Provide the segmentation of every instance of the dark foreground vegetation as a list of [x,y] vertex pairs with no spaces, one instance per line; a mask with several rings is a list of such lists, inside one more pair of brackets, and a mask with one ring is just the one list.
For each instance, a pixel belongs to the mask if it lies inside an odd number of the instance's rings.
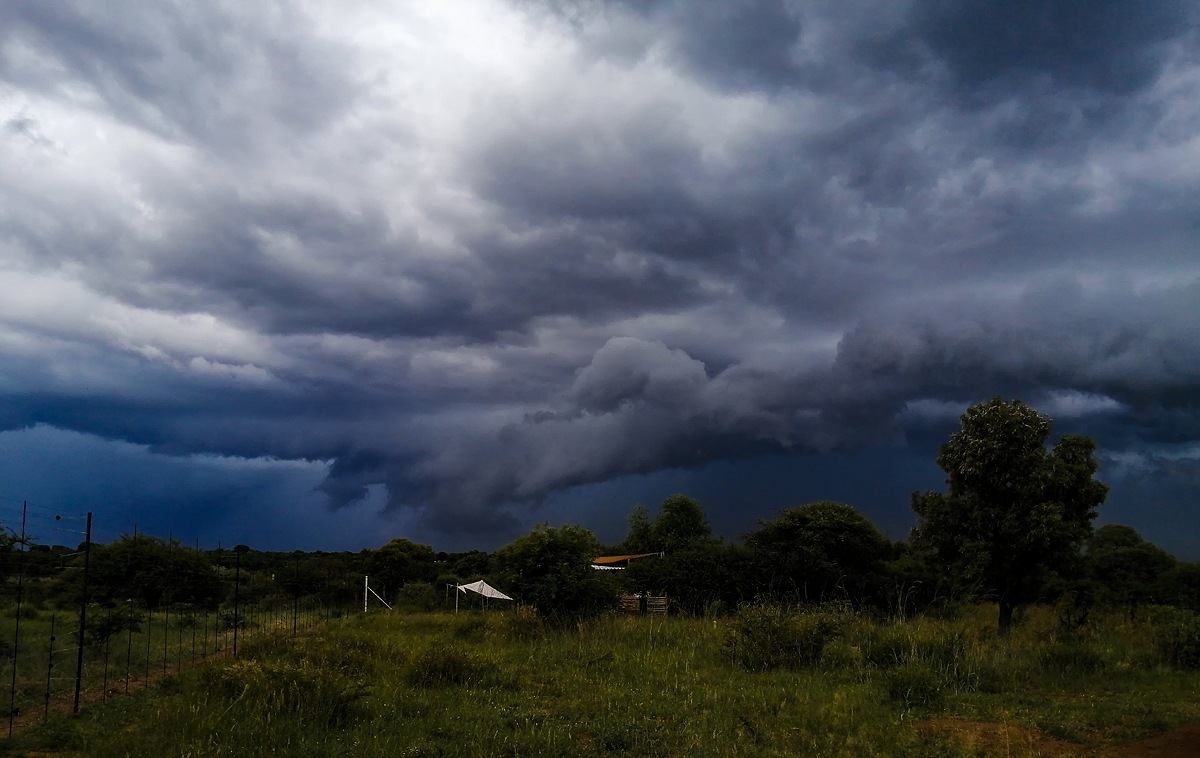
[[238,654],[160,680],[155,688],[40,725],[2,744],[10,755],[39,751],[94,756],[685,756],[916,756],[1037,755],[1035,741],[1015,737],[994,752],[968,735],[937,727],[940,719],[959,719],[1019,725],[1095,751],[1200,719],[1195,655],[1200,651],[1200,631],[1194,618],[1157,607],[1134,613],[1098,614],[1076,626],[1068,607],[1037,606],[1017,615],[1010,635],[999,634],[994,607],[972,606],[938,617],[883,620],[840,606],[801,609],[770,605],[749,607],[725,618],[632,617],[609,613],[568,628],[546,626],[530,609],[432,614],[379,611],[330,623],[303,637],[278,634],[259,636]]
[[[990,745],[944,727],[945,719],[1020,725],[1024,742],[1005,733],[1002,755],[1038,755],[1036,733],[1081,756],[1183,723],[1200,722],[1200,565],[1178,561],[1124,525],[1092,526],[1108,489],[1095,479],[1094,443],[1085,437],[1063,436],[1049,448],[1050,421],[1022,404],[998,399],[970,408],[939,456],[949,491],[913,493],[917,526],[908,540],[893,542],[850,505],[818,501],[781,512],[733,545],[713,535],[701,504],[680,494],[651,509],[634,506],[623,543],[603,546],[588,529],[542,525],[494,553],[447,554],[401,539],[358,553],[267,553],[246,548],[203,551],[139,534],[91,547],[83,685],[95,689],[102,661],[104,682],[126,685],[112,655],[113,640],[125,640],[125,675],[163,663],[157,685],[30,729],[4,744],[14,754],[33,749],[102,756],[762,755],[948,756],[989,754]],[[23,620],[25,640],[72,620],[83,604],[82,550],[37,546],[10,536],[0,562],[6,574],[0,636],[17,640],[15,625]],[[13,703],[28,709],[51,689],[53,656],[38,658],[43,643],[4,648],[13,678]],[[669,597],[669,617],[626,615],[616,612],[618,595]],[[512,605],[458,594],[454,587],[481,578],[517,599]],[[363,578],[395,610],[362,612]],[[597,556],[640,556],[617,562],[620,571],[594,570]],[[202,655],[184,658],[185,639],[195,640],[202,621]]]

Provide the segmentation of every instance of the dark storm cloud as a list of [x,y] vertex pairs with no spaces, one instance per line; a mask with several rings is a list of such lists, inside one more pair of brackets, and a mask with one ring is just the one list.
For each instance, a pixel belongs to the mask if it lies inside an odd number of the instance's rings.
[[862,56],[876,66],[928,82],[936,92],[944,81],[956,103],[969,109],[994,108],[986,133],[991,142],[1018,148],[1041,148],[1087,140],[1105,131],[1148,126],[1147,112],[1156,109],[1135,97],[1157,80],[1178,46],[1195,49],[1195,9],[1178,0],[1084,2],[1077,0],[1021,0],[1017,2],[959,2],[955,0],[919,0],[911,5],[906,22],[887,32],[867,37],[858,42]]
[[783,0],[735,0],[731,2],[713,2],[691,3],[677,0],[626,4],[650,17],[673,37],[679,55],[694,70],[727,86],[742,86],[760,84],[780,85],[794,81],[801,71],[792,55],[801,35],[800,15]]
[[1179,0],[1132,1],[1128,0],[985,0],[979,3],[954,0],[919,0],[913,5],[910,32],[939,60],[946,64],[959,87],[968,92],[991,86],[1035,86],[1039,78],[1048,78],[1051,86],[1059,88],[1084,87],[1115,94],[1127,94],[1151,84],[1163,66],[1161,45],[1188,32],[1192,6]]
[[1195,26],[1184,6],[1068,3],[577,3],[377,4],[363,0],[338,9],[273,3],[251,9],[147,5],[117,15],[101,3],[8,3],[0,16],[0,283],[10,295],[0,303],[0,422],[6,430],[46,424],[147,446],[148,454],[207,455],[328,462],[320,493],[341,509],[386,486],[390,506],[441,532],[510,532],[549,496],[580,485],[761,456],[849,452],[943,429],[970,401],[1016,395],[1092,433],[1135,476],[1191,464],[1187,446],[1200,439],[1200,296],[1194,252],[1200,237],[1200,75],[1190,47]]

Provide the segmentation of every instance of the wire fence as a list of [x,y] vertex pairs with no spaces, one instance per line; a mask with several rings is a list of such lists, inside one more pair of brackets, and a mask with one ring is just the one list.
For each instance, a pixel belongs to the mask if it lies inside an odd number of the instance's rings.
[[[8,731],[35,720],[46,720],[53,714],[140,689],[158,677],[179,671],[216,656],[237,656],[238,649],[262,633],[299,635],[319,624],[364,610],[365,580],[361,574],[326,579],[307,591],[294,582],[289,592],[277,592],[277,582],[241,565],[245,549],[204,551],[166,540],[172,559],[200,556],[215,575],[208,584],[216,589],[207,602],[172,600],[188,594],[169,587],[129,587],[128,597],[118,599],[110,581],[102,597],[89,596],[92,515],[58,514],[51,509],[0,498],[0,521],[21,526],[9,528],[11,545],[0,556],[6,578],[0,599],[0,661],[8,668]],[[40,541],[47,537],[80,542],[78,550],[56,544],[53,549]],[[59,597],[47,598],[50,591],[59,591]],[[146,600],[157,595],[157,604]]]

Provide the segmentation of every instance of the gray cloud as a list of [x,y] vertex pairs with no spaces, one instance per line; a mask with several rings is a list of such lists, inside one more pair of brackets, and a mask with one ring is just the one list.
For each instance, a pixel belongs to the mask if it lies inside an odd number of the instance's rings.
[[624,476],[779,454],[816,454],[904,443],[990,395],[1020,396],[1098,436],[1115,460],[1158,460],[1151,451],[1198,440],[1198,292],[1200,68],[1193,53],[1194,22],[1182,6],[1040,2],[993,4],[815,2],[384,5],[362,0],[341,8],[266,4],[250,10],[146,6],[119,14],[97,3],[8,3],[0,16],[0,211],[0,427],[16,430],[41,423],[147,446],[150,453],[329,462],[321,494],[343,508],[386,486],[390,504],[435,532],[512,530],[551,494]]

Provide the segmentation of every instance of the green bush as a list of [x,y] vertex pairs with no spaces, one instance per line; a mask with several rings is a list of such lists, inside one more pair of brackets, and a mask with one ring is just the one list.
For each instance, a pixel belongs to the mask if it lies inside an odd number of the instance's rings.
[[1039,653],[1039,659],[1045,669],[1058,672],[1087,673],[1098,671],[1104,669],[1106,665],[1105,659],[1094,649],[1080,642],[1074,641],[1054,641],[1045,646]]
[[487,657],[458,645],[435,644],[417,654],[410,663],[406,672],[406,679],[412,685],[424,688],[457,685],[477,685],[483,683],[486,675],[496,670],[496,662]]
[[353,705],[367,693],[367,689],[360,680],[352,679],[336,669],[320,668],[307,661],[274,660],[268,661],[240,659],[224,667],[209,669],[204,676],[206,688],[211,692],[271,711],[292,713],[330,723],[343,723],[351,714]]
[[900,703],[909,708],[916,706],[930,706],[940,701],[942,697],[943,680],[937,671],[925,665],[909,663],[891,669],[884,675],[884,685],[891,700]]
[[819,661],[827,644],[840,635],[839,625],[825,613],[798,613],[777,605],[761,605],[743,607],[729,624],[723,644],[726,651],[733,661],[747,669],[758,671],[786,668],[795,669],[813,666]]
[[443,598],[436,590],[433,584],[426,582],[408,582],[402,586],[396,597],[397,606],[422,611],[431,611],[437,608],[442,604]]
[[481,613],[473,612],[467,612],[460,614],[456,614],[449,626],[450,635],[459,639],[481,639],[489,624],[488,618]]
[[1155,613],[1153,638],[1155,646],[1159,654],[1166,663],[1176,668],[1187,670],[1200,670],[1200,616],[1190,610],[1160,609]]
[[545,632],[545,625],[542,618],[532,606],[519,605],[511,612],[497,615],[488,620],[488,633],[496,635],[503,639],[518,641],[527,641],[537,639],[543,636]]
[[869,664],[881,668],[890,668],[909,663],[922,663],[940,667],[954,665],[963,655],[965,645],[961,635],[948,633],[939,629],[926,630],[912,629],[891,629],[868,634],[862,646],[864,660]]
[[356,679],[368,678],[375,672],[376,664],[382,653],[380,646],[374,636],[363,634],[350,634],[343,632],[326,637],[320,637],[306,641],[299,653],[301,657],[319,670],[331,670],[340,672],[344,675]]

